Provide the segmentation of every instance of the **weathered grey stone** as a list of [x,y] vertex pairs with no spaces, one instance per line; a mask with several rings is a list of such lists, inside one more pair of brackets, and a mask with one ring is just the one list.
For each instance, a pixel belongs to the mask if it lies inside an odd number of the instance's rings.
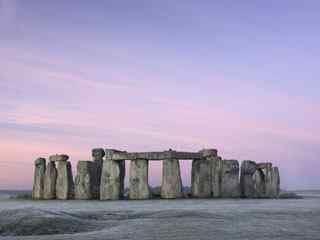
[[[193,197],[202,198],[206,198],[211,197],[213,189],[214,187],[217,195],[219,186],[215,185],[219,183],[220,173],[218,173],[219,163],[216,149],[204,149],[199,152],[201,159],[197,159],[193,160],[192,164],[191,181],[191,191]],[[217,174],[214,175],[212,174],[213,168],[217,168],[215,170]]]
[[97,160],[103,159],[104,155],[105,157],[105,152],[103,148],[94,148],[96,149],[92,149],[92,156],[94,159],[94,160],[98,159]]
[[[112,156],[117,155],[118,155],[122,153],[126,154],[126,152],[115,149],[111,149],[107,148],[106,150],[105,148],[105,159],[108,160],[120,160],[118,159],[114,159],[114,157]],[[126,159],[120,159],[123,160],[128,160]]]
[[272,169],[272,163],[258,163],[257,166],[257,168],[261,170],[263,173],[265,177],[265,181],[267,185],[267,182],[271,182],[271,177],[270,173]]
[[44,199],[49,200],[55,199],[56,197],[56,186],[57,172],[55,164],[55,162],[50,161],[52,162],[48,162],[45,174],[44,185]]
[[72,171],[72,167],[71,162],[67,162],[67,167],[69,182],[70,187],[69,194],[69,199],[73,199],[74,197],[74,188],[75,188],[74,184],[74,180]]
[[257,197],[253,176],[257,169],[257,165],[254,161],[246,160],[242,162],[241,167],[240,183],[241,193],[242,197],[249,198],[253,198]]
[[218,152],[217,149],[204,149],[198,152],[200,153],[202,157],[200,158],[211,158],[216,157],[218,156]]
[[278,198],[280,193],[280,176],[278,167],[273,167],[272,170],[272,177],[271,186],[269,190],[269,197],[274,198]]
[[92,155],[94,164],[93,169],[93,198],[95,199],[99,199],[100,197],[100,187],[101,179],[103,164],[103,157],[105,156],[105,152],[104,149],[100,148],[96,148],[92,150]]
[[218,156],[212,159],[212,195],[214,198],[218,198],[221,197],[221,182],[222,164],[222,158]]
[[240,197],[240,193],[239,174],[239,162],[236,160],[224,160],[222,161],[221,182],[221,197],[224,198],[236,198]]
[[167,159],[169,160],[164,160],[162,163],[162,179],[161,194],[161,198],[169,199],[180,198],[182,197],[182,182],[181,177],[179,160],[177,159]]
[[57,162],[60,161],[67,161],[69,158],[69,156],[64,154],[55,154],[57,155],[53,155],[49,157],[49,161]]
[[257,168],[262,170],[265,171],[267,169],[272,167],[272,163],[264,162],[266,163],[259,163],[257,164]]
[[277,183],[274,183],[279,180],[275,178],[277,178],[276,175],[278,171],[276,170],[272,167],[272,163],[260,163],[259,165],[258,163],[258,168],[263,172],[265,183],[265,197],[268,198],[275,198],[278,196],[276,187]]
[[254,161],[248,160],[244,160],[241,165],[241,174],[246,175],[250,175],[252,176],[254,174],[257,169],[257,165]]
[[[118,198],[123,198],[124,196],[124,187],[125,169],[125,160],[119,160],[121,161],[117,161],[119,168],[119,174],[120,180],[119,184],[120,188],[119,191],[120,197]],[[123,152],[115,149],[105,149],[105,152],[106,160],[112,160],[111,157],[114,153],[119,153]],[[102,182],[103,182],[102,178],[101,181]]]
[[131,160],[130,167],[130,177],[129,184],[130,182],[129,198],[132,199],[146,199],[150,198],[151,194],[151,192],[148,183],[148,160],[144,160],[138,159],[140,160]]
[[266,192],[266,197],[271,198],[272,198],[273,194],[272,183],[272,165],[271,163],[265,168],[263,168],[263,171],[265,176]]
[[222,161],[221,157],[218,156],[218,152],[217,149],[205,149],[201,151],[202,157],[203,157],[210,161],[211,161],[211,193],[212,197],[216,198],[220,197],[221,174]]
[[65,200],[72,199],[74,196],[74,184],[71,166],[71,163],[66,161],[58,161],[57,168],[57,172],[56,191],[56,198],[60,200]]
[[35,162],[34,179],[33,186],[33,190],[32,195],[33,199],[43,199],[44,195],[44,183],[46,164],[46,159],[42,158],[38,158]]
[[198,152],[197,153],[189,152],[180,152],[171,150],[167,151],[159,152],[131,152],[119,151],[115,151],[112,149],[106,149],[106,159],[115,160],[142,160],[146,159],[151,160],[156,160],[177,159],[182,159],[187,160],[198,159],[202,158],[202,154]]
[[75,199],[84,200],[88,200],[93,198],[94,192],[94,182],[95,184],[94,173],[95,167],[93,162],[89,161],[79,161],[77,167],[77,174],[75,180]]
[[259,198],[264,198],[266,194],[265,189],[266,186],[265,181],[264,174],[261,169],[257,169],[255,173],[254,173],[252,177],[253,178],[255,193],[256,191],[256,197]]
[[123,161],[119,161],[120,171],[120,194],[121,198],[123,198],[125,189],[125,184],[124,186],[125,181],[125,177],[126,169],[125,171],[126,167],[125,160],[121,160]]
[[103,200],[117,200],[123,198],[124,188],[125,164],[125,161],[104,160],[103,165],[101,178],[100,193],[100,199]]
[[212,166],[212,158],[216,156],[216,152],[212,152],[211,150],[203,150],[199,152],[203,155],[201,159],[196,159],[192,161],[191,180],[191,186],[192,196],[198,198],[206,198],[211,197],[212,180],[211,176]]

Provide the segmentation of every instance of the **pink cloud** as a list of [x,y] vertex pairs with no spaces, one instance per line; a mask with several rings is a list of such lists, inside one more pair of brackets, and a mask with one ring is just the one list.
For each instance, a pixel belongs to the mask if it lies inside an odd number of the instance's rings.
[[[49,66],[57,61],[44,58],[45,66],[29,63],[32,54],[21,60],[5,61],[3,74],[12,81],[0,82],[1,86],[21,87],[21,91],[30,84],[35,85],[34,94],[46,89],[49,96],[40,95],[44,99],[28,100],[14,99],[11,103],[14,107],[10,110],[0,111],[0,117],[4,123],[13,124],[17,128],[3,129],[0,141],[5,161],[14,164],[22,161],[27,168],[7,164],[2,176],[4,186],[17,186],[21,183],[31,187],[33,166],[33,160],[39,156],[48,156],[55,153],[68,153],[74,160],[89,159],[91,147],[101,146],[136,151],[165,150],[169,148],[180,150],[197,151],[203,148],[218,148],[222,156],[227,158],[250,159],[261,161],[270,161],[284,165],[293,159],[292,154],[299,154],[299,149],[293,149],[289,141],[294,141],[302,145],[320,143],[320,129],[314,123],[320,116],[317,104],[313,104],[304,98],[294,99],[279,95],[266,96],[259,92],[246,99],[245,106],[250,106],[249,102],[254,102],[259,94],[259,101],[264,104],[261,108],[273,108],[279,112],[286,111],[287,107],[296,108],[295,116],[263,119],[259,116],[253,116],[250,109],[231,109],[219,103],[204,103],[191,96],[176,95],[184,90],[192,90],[164,82],[142,81],[134,84],[128,79],[121,79],[120,83],[113,81],[95,81],[90,79],[90,72],[82,74],[72,71],[59,71]],[[154,163],[150,170],[153,182],[159,182],[161,175],[161,165]],[[190,164],[181,166],[187,179],[190,175]],[[289,167],[294,171],[302,163],[292,162]],[[230,96],[230,101],[239,96]],[[295,125],[287,121],[296,120]]]

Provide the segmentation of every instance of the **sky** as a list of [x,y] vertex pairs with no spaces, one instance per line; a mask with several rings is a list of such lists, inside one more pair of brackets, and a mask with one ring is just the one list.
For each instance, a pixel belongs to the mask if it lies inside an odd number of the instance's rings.
[[[30,189],[32,185],[34,159],[58,153],[68,153],[74,168],[78,160],[91,160],[91,148],[99,147],[133,151],[161,151],[171,149],[185,151],[198,151],[204,148],[216,148],[224,159],[252,160],[259,162],[271,162],[280,168],[282,189],[320,189],[320,67],[320,29],[320,2],[316,0],[305,1],[297,0],[243,1],[139,0],[79,1],[0,0],[0,189]],[[161,184],[161,162],[151,162],[149,172],[150,185]],[[190,161],[182,161],[181,166],[184,185],[190,185]]]

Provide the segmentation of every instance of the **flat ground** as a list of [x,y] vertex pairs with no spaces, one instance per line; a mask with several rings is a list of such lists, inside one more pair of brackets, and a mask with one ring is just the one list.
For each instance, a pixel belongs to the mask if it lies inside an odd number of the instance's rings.
[[204,200],[159,200],[137,201],[110,201],[106,202],[96,201],[33,201],[0,199],[0,239],[36,239],[42,240],[75,239],[79,240],[86,239],[135,239],[139,240],[150,239],[192,239],[196,240],[215,239],[308,239],[320,240],[320,200],[319,195],[313,194],[304,199],[293,200],[216,200],[212,199]]

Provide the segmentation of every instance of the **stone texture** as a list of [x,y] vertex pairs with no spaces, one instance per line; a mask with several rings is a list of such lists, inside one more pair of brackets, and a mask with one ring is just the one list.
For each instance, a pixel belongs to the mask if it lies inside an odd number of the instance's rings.
[[221,197],[221,180],[222,162],[222,158],[218,156],[212,159],[212,197],[217,198]]
[[121,198],[123,198],[125,189],[125,175],[126,171],[125,168],[126,170],[125,160],[121,160],[123,161],[119,161],[120,171],[120,180],[121,178],[120,185],[120,194]]
[[[217,181],[219,184],[219,174],[215,175],[213,180],[212,169],[213,171],[213,161],[216,165],[214,167],[218,169],[219,167],[217,161],[218,161],[217,150],[215,149],[204,149],[199,152],[201,159],[194,159],[192,163],[191,178],[191,188],[192,196],[198,198],[206,198],[211,197],[212,193],[213,186],[213,182]],[[214,187],[217,188],[216,184]]]
[[257,169],[255,173],[254,173],[252,177],[253,178],[255,193],[256,191],[256,197],[259,198],[264,198],[265,196],[266,191],[265,186],[266,186],[265,181],[264,174],[261,169]]
[[103,165],[101,178],[100,193],[100,199],[103,200],[117,200],[123,198],[124,188],[125,166],[125,161],[104,160]]
[[65,154],[55,154],[57,155],[53,155],[49,157],[49,161],[57,162],[60,161],[67,161],[69,158],[69,156]]
[[45,174],[44,185],[44,199],[49,200],[55,199],[56,197],[56,188],[57,172],[55,164],[55,162],[50,161],[52,162],[48,162]]
[[57,172],[56,191],[56,198],[61,200],[65,200],[72,199],[74,196],[74,185],[72,171],[71,167],[71,163],[66,161],[58,161],[57,168]]
[[224,198],[236,198],[240,197],[240,193],[239,174],[239,162],[236,160],[224,160],[222,161],[221,182],[221,197]]
[[197,152],[196,153],[192,152],[180,152],[172,150],[171,149],[167,151],[159,152],[134,152],[116,151],[113,149],[107,149],[106,154],[106,158],[112,160],[142,160],[146,159],[151,160],[157,160],[178,159],[182,159],[186,160],[190,159],[190,160],[203,158],[202,157],[201,153]]
[[265,171],[267,169],[272,167],[272,163],[271,163],[265,162],[267,163],[259,163],[257,164],[257,168],[262,170]]
[[211,158],[216,157],[218,156],[218,152],[217,149],[204,149],[198,152],[201,154],[201,158]]
[[130,183],[129,192],[129,198],[132,199],[146,199],[150,198],[151,194],[150,189],[148,183],[148,160],[144,160],[138,159],[140,160],[131,160],[130,167],[130,176],[129,185]]
[[72,166],[70,162],[67,162],[67,168],[69,183],[70,188],[68,189],[70,189],[69,192],[69,199],[73,199],[74,197],[74,180],[72,170]]
[[257,169],[257,165],[254,161],[248,160],[244,160],[241,165],[241,174],[246,175],[250,175],[252,176],[254,174]]
[[99,160],[103,159],[104,155],[105,157],[105,152],[103,148],[95,148],[93,149],[92,150],[92,156],[94,159],[95,160]]
[[99,199],[100,197],[100,187],[101,179],[103,164],[103,157],[105,156],[105,152],[104,149],[100,148],[96,148],[92,150],[92,155],[94,164],[93,169],[93,192],[93,198],[95,199]]
[[88,200],[93,198],[94,192],[94,185],[95,181],[94,177],[95,171],[94,173],[95,167],[95,166],[94,162],[88,161],[79,161],[77,165],[77,174],[75,180],[75,199],[84,200]]
[[191,180],[191,186],[192,196],[198,198],[206,198],[211,197],[211,172],[212,162],[210,158],[208,157],[203,156],[203,158],[201,159],[196,159],[192,161]]
[[241,167],[240,185],[241,191],[241,196],[245,198],[256,198],[257,196],[254,180],[253,176],[257,170],[257,165],[254,161],[246,160],[242,162]]
[[273,182],[275,182],[274,172],[272,165],[272,163],[260,163],[259,165],[258,163],[258,168],[263,172],[265,183],[265,197],[268,198],[273,198],[277,197],[276,191],[274,186],[277,185]]
[[200,152],[203,158],[207,159],[208,160],[212,162],[210,163],[211,169],[211,195],[216,198],[220,197],[221,174],[222,161],[221,157],[218,156],[218,151],[215,149],[204,149],[200,151]]
[[268,196],[272,198],[278,198],[280,193],[280,176],[278,167],[273,167],[271,173],[272,177],[271,186],[269,190]]
[[32,195],[33,199],[43,199],[44,195],[44,183],[46,164],[46,159],[42,158],[38,158],[35,162],[34,178]]
[[162,179],[161,194],[161,198],[169,199],[180,198],[182,197],[182,182],[181,177],[179,160],[177,159],[169,159],[167,160],[163,160],[162,165]]

